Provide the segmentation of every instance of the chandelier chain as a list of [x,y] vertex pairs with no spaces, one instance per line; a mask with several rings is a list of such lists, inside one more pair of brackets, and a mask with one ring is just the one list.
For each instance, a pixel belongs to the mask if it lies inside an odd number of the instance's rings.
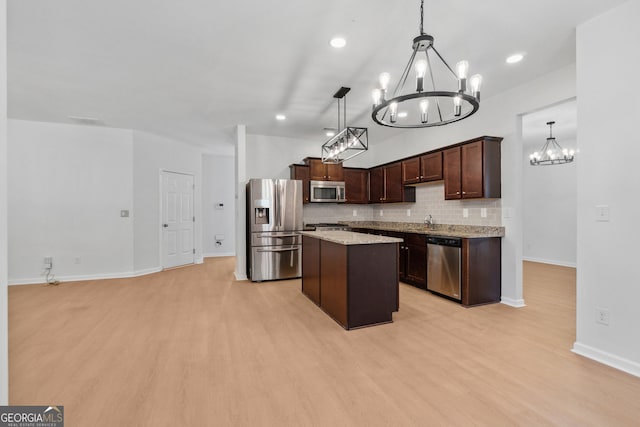
[[421,0],[421,5],[420,9],[421,13],[420,26],[420,35],[424,35],[424,0]]

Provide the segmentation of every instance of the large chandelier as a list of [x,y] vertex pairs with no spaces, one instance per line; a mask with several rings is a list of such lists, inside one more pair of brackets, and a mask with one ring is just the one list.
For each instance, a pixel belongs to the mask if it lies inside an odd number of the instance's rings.
[[529,156],[530,160],[530,164],[534,166],[562,164],[573,162],[575,153],[574,150],[563,149],[553,136],[552,133],[552,127],[555,121],[546,122],[550,129],[550,134],[541,150],[533,153]]
[[[373,104],[372,119],[380,125],[401,128],[418,128],[447,125],[473,115],[479,108],[480,97],[481,75],[477,74],[468,79],[469,63],[465,61],[457,62],[455,72],[434,47],[434,39],[431,35],[425,34],[423,29],[424,13],[424,0],[421,0],[420,35],[413,39],[413,52],[392,94],[391,98],[387,98],[387,90],[391,77],[389,73],[382,73],[379,77],[380,88],[373,91]],[[454,80],[451,84],[454,88],[457,81],[457,91],[438,90],[435,83],[433,66],[439,64],[438,70],[452,76]],[[405,93],[404,86],[412,69],[416,69],[416,92]],[[425,89],[425,80],[430,83],[430,87]]]
[[[351,89],[346,87],[342,87],[332,96],[337,99],[338,109],[338,133],[322,145],[322,163],[327,163],[334,164],[341,163],[362,153],[368,150],[368,129],[359,127],[346,127],[346,98],[345,96]],[[343,122],[344,128],[341,128],[341,119],[340,100],[343,100]]]

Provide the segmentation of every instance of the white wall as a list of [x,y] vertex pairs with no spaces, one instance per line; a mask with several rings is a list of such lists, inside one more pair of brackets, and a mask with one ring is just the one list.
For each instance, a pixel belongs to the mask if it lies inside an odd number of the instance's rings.
[[98,127],[10,120],[8,129],[9,183],[8,206],[9,236],[9,279],[11,283],[43,283],[43,256],[53,256],[53,272],[58,279],[69,280],[96,277],[107,277],[131,271],[133,266],[132,218],[120,218],[120,210],[132,210],[132,152],[131,131]]
[[520,115],[575,96],[575,66],[569,66],[555,72],[499,95],[483,100],[479,112],[475,115],[461,122],[440,128],[409,130],[395,138],[391,138],[383,144],[376,144],[374,151],[375,163],[380,163],[441,147],[483,135],[497,136],[505,138],[501,144],[502,160],[502,197],[501,202],[503,214],[502,223],[507,231],[502,246],[502,299],[505,303],[516,306],[524,305],[522,290],[522,250],[523,242],[522,219],[522,207],[523,153],[520,138]]
[[[230,256],[235,255],[235,193],[234,189],[235,175],[235,160],[233,156],[203,155],[202,177],[203,243],[203,256]],[[220,247],[216,243],[216,235],[224,235]],[[222,210],[216,206],[221,203],[223,204]]]
[[[577,334],[574,351],[640,376],[640,312],[638,305],[640,290],[637,268],[638,256],[638,217],[639,207],[636,188],[640,180],[640,169],[637,164],[640,152],[637,123],[640,116],[640,104],[635,93],[637,86],[635,78],[640,74],[640,52],[637,47],[640,31],[637,20],[640,15],[640,1],[633,0],[578,27],[577,34],[577,48],[578,136],[580,155],[577,165],[578,198],[577,315]],[[595,221],[597,205],[609,205],[610,222]],[[608,309],[610,317],[608,326],[596,323],[596,308]]]
[[161,268],[160,243],[161,222],[160,193],[160,176],[161,170],[193,174],[195,178],[195,190],[194,211],[196,219],[195,224],[195,237],[196,261],[202,261],[202,150],[190,145],[160,136],[134,130],[133,135],[133,156],[134,232],[133,242],[134,250],[134,268],[137,274],[157,271]]
[[577,105],[575,99],[523,116],[523,141],[524,145],[523,162],[524,181],[523,186],[523,227],[524,245],[523,254],[524,260],[576,267],[577,171],[577,163],[581,161],[578,153],[574,162],[562,165],[544,166],[530,166],[528,155],[540,150],[549,135],[548,121],[556,121],[553,134],[557,141],[563,148],[576,150],[577,146],[576,136],[577,130]]
[[6,47],[7,43],[6,32],[6,1],[0,0],[0,405],[8,405],[8,306],[7,283],[8,279],[7,262],[7,250],[8,246],[7,225],[7,98]]

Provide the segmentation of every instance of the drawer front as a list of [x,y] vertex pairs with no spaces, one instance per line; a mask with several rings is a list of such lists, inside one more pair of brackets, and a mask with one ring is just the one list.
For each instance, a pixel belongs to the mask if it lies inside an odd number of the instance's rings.
[[406,245],[407,244],[409,244],[421,246],[425,246],[426,244],[426,235],[414,233],[405,233],[404,237]]

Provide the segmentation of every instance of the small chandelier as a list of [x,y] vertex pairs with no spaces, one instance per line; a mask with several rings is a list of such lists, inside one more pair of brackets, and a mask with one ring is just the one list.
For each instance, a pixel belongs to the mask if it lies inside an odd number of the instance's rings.
[[[387,100],[387,89],[391,78],[389,73],[382,73],[379,77],[380,88],[372,91],[373,103],[372,119],[380,125],[399,128],[419,128],[446,125],[463,119],[472,115],[479,109],[480,95],[480,88],[482,81],[482,76],[478,74],[474,75],[467,81],[469,66],[468,61],[461,61],[456,64],[456,73],[433,46],[434,38],[423,31],[424,11],[424,0],[421,0],[420,12],[421,16],[419,30],[421,34],[413,39],[413,52],[394,90],[391,98]],[[434,60],[439,60],[444,66],[444,72],[451,75],[457,83],[457,91],[438,90],[435,83],[432,58],[433,53],[437,54]],[[403,94],[406,82],[411,68],[415,68],[416,76],[416,92]],[[430,83],[430,90],[425,90],[425,80],[427,76]],[[420,52],[424,52],[425,59],[419,59]]]
[[[338,109],[338,132],[326,142],[322,146],[322,163],[336,164],[341,163],[356,156],[368,150],[368,132],[367,128],[355,127],[346,127],[346,100],[345,96],[351,89],[346,87],[342,87],[332,96],[337,99]],[[341,128],[341,119],[340,102],[341,98],[343,102],[343,122],[344,128]]]
[[555,121],[551,121],[546,123],[550,129],[550,134],[542,148],[539,152],[537,151],[533,153],[529,156],[531,166],[563,164],[573,162],[575,153],[574,150],[563,149],[553,136],[552,133],[552,127]]

